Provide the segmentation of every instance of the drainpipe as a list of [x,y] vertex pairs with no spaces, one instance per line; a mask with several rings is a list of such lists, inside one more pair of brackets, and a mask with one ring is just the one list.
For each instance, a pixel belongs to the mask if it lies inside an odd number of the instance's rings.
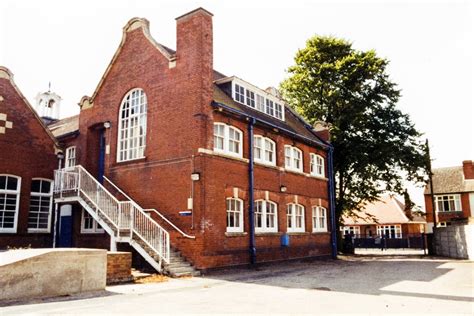
[[248,133],[249,155],[249,207],[248,211],[249,217],[249,244],[250,260],[250,264],[253,265],[256,263],[256,254],[255,231],[254,203],[254,151],[253,146],[254,138],[253,127],[255,123],[255,119],[251,117],[248,126]]
[[337,236],[336,225],[335,202],[335,189],[334,182],[333,159],[333,153],[334,149],[332,145],[328,149],[328,177],[329,181],[328,182],[330,211],[331,217],[331,233],[332,255],[332,259],[337,259]]
[[99,150],[99,164],[98,179],[99,183],[103,185],[104,180],[105,160],[105,131],[111,127],[111,122],[107,121],[103,123],[103,127],[100,129]]
[[[52,247],[55,248],[56,248],[57,231],[58,220],[59,212],[59,205],[56,201],[55,203],[54,217],[53,236],[53,242]],[[64,155],[62,152],[58,152],[57,154],[58,162],[58,172],[61,170],[62,166],[62,160],[64,159]],[[62,188],[62,179],[60,179],[60,188]]]
[[433,175],[432,171],[431,162],[430,151],[428,139],[426,139],[427,159],[429,180],[430,190],[430,197],[432,209],[433,219],[433,234],[435,229],[437,227],[436,208],[434,196],[432,176]]

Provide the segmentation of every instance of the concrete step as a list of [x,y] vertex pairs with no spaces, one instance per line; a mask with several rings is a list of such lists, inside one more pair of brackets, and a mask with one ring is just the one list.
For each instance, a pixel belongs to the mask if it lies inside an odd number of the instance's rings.
[[190,277],[199,276],[201,275],[200,271],[195,270],[192,272],[186,272],[170,273],[170,276],[177,278],[182,277]]
[[175,263],[165,264],[165,268],[169,269],[170,270],[178,268],[187,267],[191,267],[192,269],[192,265],[188,262],[184,261],[183,262],[179,262]]

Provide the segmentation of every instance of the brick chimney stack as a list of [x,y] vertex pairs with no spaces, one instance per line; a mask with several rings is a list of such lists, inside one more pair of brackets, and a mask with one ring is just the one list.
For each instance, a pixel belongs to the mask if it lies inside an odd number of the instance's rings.
[[467,160],[463,161],[463,168],[464,178],[467,179],[474,179],[474,164],[472,160]]
[[325,141],[330,141],[330,132],[331,124],[323,121],[316,121],[313,125],[313,129],[319,137]]
[[176,62],[178,68],[188,73],[189,76],[188,81],[195,80],[200,81],[200,79],[205,80],[211,90],[213,79],[213,40],[212,13],[202,8],[198,8],[177,18],[177,53],[176,51],[177,58]]

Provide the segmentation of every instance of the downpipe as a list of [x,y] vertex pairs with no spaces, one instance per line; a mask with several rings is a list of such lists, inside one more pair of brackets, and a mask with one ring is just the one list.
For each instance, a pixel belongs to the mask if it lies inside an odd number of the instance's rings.
[[329,199],[331,219],[331,233],[332,255],[332,259],[337,259],[337,231],[336,225],[335,202],[335,189],[334,180],[333,157],[333,153],[334,149],[332,145],[328,149],[328,179]]
[[253,265],[256,263],[256,253],[255,230],[254,203],[254,153],[253,149],[254,141],[254,132],[253,128],[255,123],[255,119],[251,117],[248,126],[248,133],[249,155],[249,165],[248,173],[249,179],[249,207],[248,211],[249,217],[249,244],[250,260],[250,264]]

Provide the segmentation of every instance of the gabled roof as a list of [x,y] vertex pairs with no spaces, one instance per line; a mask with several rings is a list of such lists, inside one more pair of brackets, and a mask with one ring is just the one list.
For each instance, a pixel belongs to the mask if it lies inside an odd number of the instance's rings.
[[24,96],[20,90],[16,85],[13,79],[13,75],[11,71],[7,68],[2,66],[0,66],[0,78],[2,78],[8,80],[16,92],[20,97],[22,99],[28,110],[30,110],[33,115],[44,130],[51,139],[52,140],[55,147],[55,150],[59,150],[59,145],[56,139],[40,117],[39,117],[37,113],[32,106]]
[[[454,193],[469,192],[474,192],[474,180],[468,179],[467,181],[464,177],[463,168],[462,166],[458,166],[454,167],[438,168],[432,170],[433,176],[432,175],[433,184],[433,188],[434,194]],[[425,188],[424,194],[431,194],[429,183]]]
[[155,39],[151,36],[149,28],[149,20],[142,18],[136,18],[131,19],[123,28],[123,33],[121,42],[105,71],[100,80],[94,92],[91,97],[84,96],[81,100],[79,104],[82,107],[83,104],[89,105],[93,103],[95,98],[99,91],[106,78],[112,67],[119,55],[126,41],[127,33],[137,29],[141,29],[144,35],[149,41],[169,62],[176,60],[175,51],[155,41]]
[[396,224],[426,222],[421,216],[416,216],[411,222],[404,212],[405,205],[392,195],[385,195],[380,200],[367,204],[362,211],[354,211],[356,217],[343,216],[344,225],[359,225],[382,224]]
[[60,120],[48,126],[53,135],[57,138],[67,135],[69,135],[79,131],[79,115],[75,115],[75,116],[68,117]]

